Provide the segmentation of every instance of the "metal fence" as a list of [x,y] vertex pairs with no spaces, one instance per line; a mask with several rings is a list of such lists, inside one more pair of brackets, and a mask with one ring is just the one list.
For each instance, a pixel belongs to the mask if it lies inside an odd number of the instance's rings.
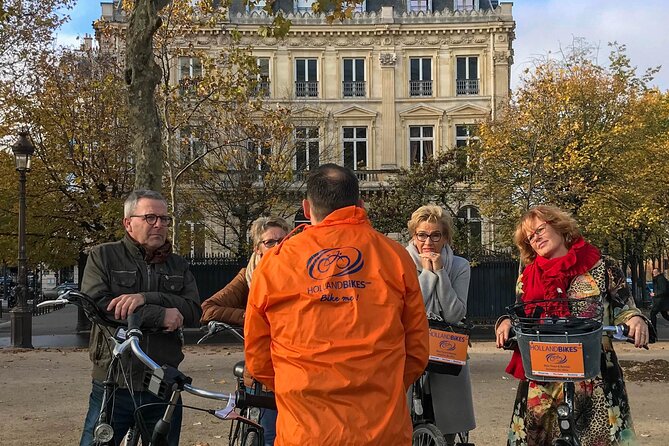
[[467,318],[476,324],[493,324],[499,316],[506,312],[505,308],[515,301],[515,286],[518,273],[518,262],[511,259],[487,259],[471,267],[471,276],[469,289]]
[[[493,324],[499,316],[505,313],[505,308],[514,302],[515,296],[515,284],[518,272],[518,262],[509,258],[490,258],[478,262],[472,267],[468,301],[468,319],[477,324]],[[236,257],[220,256],[186,257],[190,264],[190,268],[196,279],[201,300],[205,300],[222,288],[233,279],[240,269],[246,266],[247,261]]]
[[201,301],[203,301],[211,296],[231,281],[236,276],[240,269],[246,266],[247,260],[243,258],[220,255],[215,255],[211,256],[203,256],[185,257],[190,265],[190,269],[196,280]]

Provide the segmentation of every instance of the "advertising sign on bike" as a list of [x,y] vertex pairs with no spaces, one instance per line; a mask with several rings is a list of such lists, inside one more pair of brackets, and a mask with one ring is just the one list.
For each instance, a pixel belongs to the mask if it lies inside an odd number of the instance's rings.
[[467,352],[469,340],[469,335],[458,333],[451,331],[440,330],[435,328],[429,328],[429,360],[450,364],[465,365],[467,358]]
[[582,343],[558,343],[529,341],[532,374],[539,376],[559,378],[585,378],[583,347]]

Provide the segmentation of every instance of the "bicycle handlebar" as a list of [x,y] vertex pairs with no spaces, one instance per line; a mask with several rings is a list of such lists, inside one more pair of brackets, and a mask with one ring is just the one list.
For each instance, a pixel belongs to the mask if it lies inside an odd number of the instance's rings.
[[[200,338],[197,342],[197,344],[200,344],[206,340],[214,336],[218,333],[225,330],[229,331],[242,342],[244,342],[243,334],[238,331],[240,327],[236,327],[220,321],[210,321],[206,326],[207,333]],[[202,327],[204,331],[205,327]]]

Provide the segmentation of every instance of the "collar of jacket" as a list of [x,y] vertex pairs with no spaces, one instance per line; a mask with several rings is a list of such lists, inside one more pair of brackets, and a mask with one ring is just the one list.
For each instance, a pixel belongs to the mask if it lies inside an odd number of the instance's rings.
[[286,236],[273,252],[274,255],[278,255],[280,252],[284,242],[290,238],[295,233],[301,230],[303,231],[343,224],[355,225],[369,223],[366,211],[362,208],[357,206],[348,206],[334,211],[327,215],[324,220],[315,225],[303,224],[297,227]]
[[149,257],[145,249],[126,232],[126,233],[122,241],[126,248],[131,254],[133,257],[141,259],[148,263],[164,263],[172,252],[171,242],[167,239],[164,245],[159,248]]
[[140,244],[136,242],[127,232],[122,240],[123,244],[133,257],[141,259],[144,259],[144,251]]

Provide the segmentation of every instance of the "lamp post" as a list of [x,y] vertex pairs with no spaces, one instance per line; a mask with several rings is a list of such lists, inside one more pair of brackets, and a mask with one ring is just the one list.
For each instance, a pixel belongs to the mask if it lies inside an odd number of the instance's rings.
[[20,132],[18,140],[12,147],[15,159],[16,169],[19,173],[19,214],[18,237],[18,283],[16,288],[17,304],[11,311],[11,341],[13,347],[26,348],[32,348],[32,311],[28,304],[28,289],[26,267],[27,260],[25,243],[26,233],[26,174],[30,169],[31,157],[34,152],[34,147],[30,141],[27,132]]

